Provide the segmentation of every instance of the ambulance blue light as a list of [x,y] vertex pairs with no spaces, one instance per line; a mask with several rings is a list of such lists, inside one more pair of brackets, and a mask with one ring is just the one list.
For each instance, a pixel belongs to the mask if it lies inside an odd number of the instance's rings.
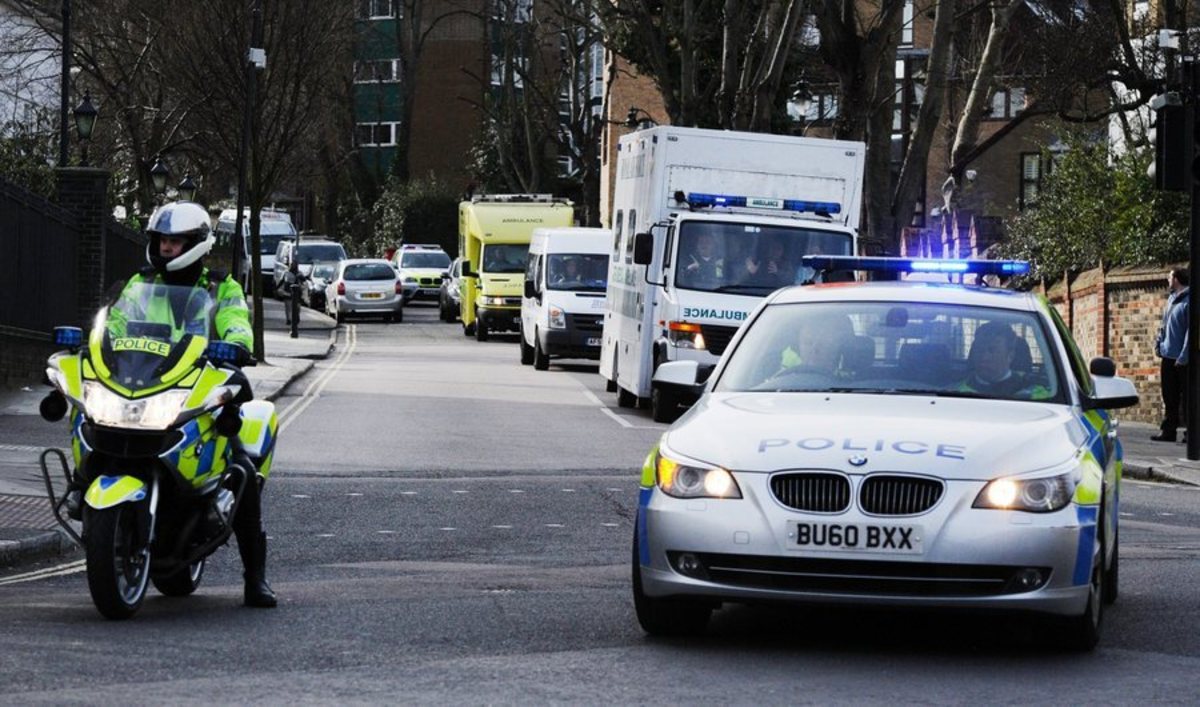
[[53,339],[55,345],[70,347],[79,347],[82,343],[82,331],[79,327],[67,326],[60,326],[54,328]]
[[[762,197],[749,197],[742,195],[735,195],[700,193],[688,193],[683,200],[691,206],[713,206],[758,208],[784,211],[807,212],[830,214],[840,213],[841,207],[839,203],[790,199],[785,199]],[[679,200],[678,192],[675,199]]]
[[958,274],[999,275],[1008,276],[1027,274],[1030,270],[1030,263],[1023,261],[997,260],[914,259],[910,258],[810,255],[801,257],[803,264],[813,269],[822,270],[860,271],[902,273],[907,272],[934,272]]

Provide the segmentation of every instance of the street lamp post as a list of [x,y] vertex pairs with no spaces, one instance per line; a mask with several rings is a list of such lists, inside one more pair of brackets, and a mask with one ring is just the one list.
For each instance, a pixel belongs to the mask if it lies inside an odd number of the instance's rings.
[[166,188],[170,175],[170,171],[159,156],[150,171],[153,188],[160,203],[165,193]]
[[73,112],[77,133],[81,147],[81,166],[88,166],[87,144],[91,137],[98,111],[90,100],[90,91],[85,94],[83,101]]
[[197,186],[192,179],[189,174],[185,174],[183,181],[177,187],[180,201],[193,201],[197,190]]

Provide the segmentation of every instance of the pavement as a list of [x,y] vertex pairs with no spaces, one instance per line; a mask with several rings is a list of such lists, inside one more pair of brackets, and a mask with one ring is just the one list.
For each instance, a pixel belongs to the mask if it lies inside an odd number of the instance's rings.
[[[38,428],[25,423],[38,416],[38,405],[49,389],[39,381],[31,381],[27,385],[0,389],[0,570],[10,570],[16,566],[74,551],[76,546],[54,520],[38,463],[43,446],[8,443],[17,440],[23,441],[22,430]],[[283,393],[289,384],[309,371],[317,361],[327,358],[333,350],[337,334],[337,324],[332,318],[303,307],[297,338],[290,338],[290,327],[285,323],[283,302],[268,298],[264,303],[264,345],[267,361],[244,369],[257,399],[273,400]],[[60,486],[64,484],[51,459],[51,472]],[[59,449],[69,455],[68,439],[64,438]],[[11,424],[12,430],[3,429]]]

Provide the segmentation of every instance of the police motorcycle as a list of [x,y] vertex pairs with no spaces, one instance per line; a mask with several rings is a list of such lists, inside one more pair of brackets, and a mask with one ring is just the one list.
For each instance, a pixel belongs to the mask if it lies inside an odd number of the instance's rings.
[[[42,471],[56,520],[85,551],[88,586],[96,608],[108,619],[125,619],[137,613],[151,583],[165,596],[191,595],[201,583],[207,557],[228,541],[237,507],[248,483],[264,483],[270,472],[278,423],[273,403],[250,399],[249,386],[238,365],[252,364],[244,347],[209,339],[215,306],[207,290],[140,282],[127,287],[118,301],[100,311],[85,344],[80,328],[60,327],[55,330],[55,342],[68,348],[48,358],[47,378],[54,389],[42,402],[41,415],[51,422],[69,415],[75,476],[73,485],[65,454],[50,448],[41,453]],[[47,461],[56,454],[69,488],[86,490],[56,495]],[[155,302],[185,316],[152,316]],[[83,524],[78,534],[63,513]],[[160,322],[173,320],[185,322],[177,327]]]

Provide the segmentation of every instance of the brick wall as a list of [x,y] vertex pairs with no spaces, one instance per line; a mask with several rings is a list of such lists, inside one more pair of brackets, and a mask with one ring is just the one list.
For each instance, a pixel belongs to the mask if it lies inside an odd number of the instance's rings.
[[111,218],[107,197],[108,172],[102,169],[82,167],[56,169],[57,191],[57,203],[74,216],[79,226],[79,238],[76,248],[76,272],[78,304],[78,325],[90,322],[96,311],[104,302],[105,229]]
[[1161,417],[1161,392],[1159,378],[1159,360],[1154,347],[1166,297],[1165,274],[1172,265],[1090,270],[1045,286],[1045,295],[1070,327],[1084,357],[1108,356],[1116,362],[1119,375],[1133,380],[1142,398],[1138,405],[1120,412],[1121,418],[1157,424]]

